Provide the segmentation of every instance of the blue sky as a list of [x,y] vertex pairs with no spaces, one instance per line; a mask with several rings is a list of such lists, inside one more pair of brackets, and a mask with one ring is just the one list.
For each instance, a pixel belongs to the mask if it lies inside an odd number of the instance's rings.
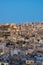
[[0,0],[0,23],[17,23],[30,22],[35,22],[40,21],[38,22],[43,21],[43,0]]

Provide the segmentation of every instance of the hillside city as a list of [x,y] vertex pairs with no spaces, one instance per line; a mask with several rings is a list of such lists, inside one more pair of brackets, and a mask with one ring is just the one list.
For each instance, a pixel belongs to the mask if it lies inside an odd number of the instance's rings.
[[26,22],[28,23],[17,24],[13,23],[9,24],[8,23],[2,24],[0,24],[0,65],[43,65],[43,22]]

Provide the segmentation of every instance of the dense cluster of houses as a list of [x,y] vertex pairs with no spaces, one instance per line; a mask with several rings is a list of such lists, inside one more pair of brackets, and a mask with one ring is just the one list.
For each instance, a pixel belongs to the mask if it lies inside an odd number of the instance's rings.
[[33,23],[29,23],[17,24],[12,23],[14,24],[0,24],[0,65],[43,65],[43,22],[39,23],[40,22],[35,23],[31,22]]

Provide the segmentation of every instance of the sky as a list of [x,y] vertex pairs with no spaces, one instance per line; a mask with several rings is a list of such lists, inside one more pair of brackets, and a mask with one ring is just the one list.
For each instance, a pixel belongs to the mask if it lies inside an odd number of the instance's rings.
[[17,23],[30,22],[43,22],[43,0],[0,0],[0,23]]

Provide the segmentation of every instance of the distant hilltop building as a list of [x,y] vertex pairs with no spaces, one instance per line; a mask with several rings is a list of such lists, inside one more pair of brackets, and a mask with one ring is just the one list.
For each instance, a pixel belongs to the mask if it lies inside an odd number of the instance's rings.
[[19,39],[24,40],[26,39],[24,38],[29,38],[31,36],[32,37],[36,37],[34,38],[39,37],[41,40],[43,37],[43,22],[37,23],[39,22],[35,23],[31,22],[33,23],[29,23],[17,24],[12,24],[14,23],[10,24],[6,23],[8,24],[0,24],[0,42],[7,42],[9,40],[16,41],[17,40],[21,40]]

